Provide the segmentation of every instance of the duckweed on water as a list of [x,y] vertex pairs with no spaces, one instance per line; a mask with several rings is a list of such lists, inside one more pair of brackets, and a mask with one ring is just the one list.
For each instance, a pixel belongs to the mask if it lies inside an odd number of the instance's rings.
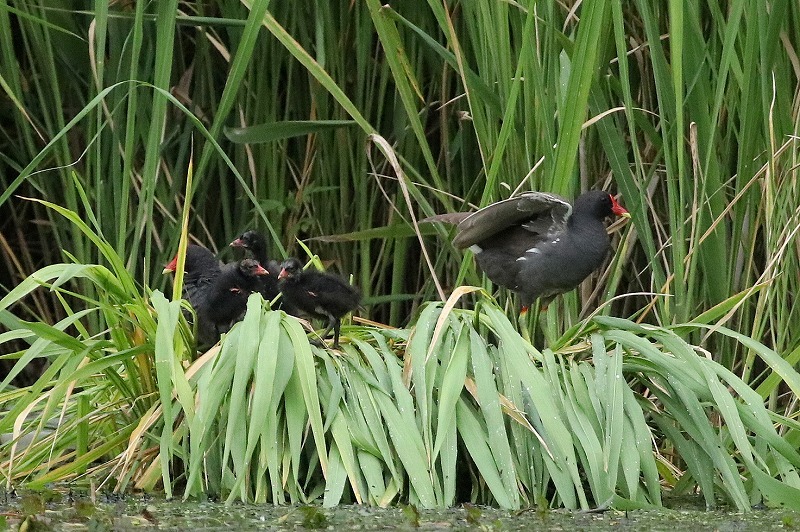
[[625,512],[613,510],[601,513],[573,512],[562,510],[541,511],[533,509],[514,512],[466,504],[461,507],[443,510],[425,510],[412,505],[384,509],[364,506],[341,506],[329,509],[311,505],[295,506],[261,506],[238,504],[226,507],[223,503],[155,499],[151,497],[104,495],[91,498],[87,493],[44,491],[0,494],[0,530],[103,530],[114,529],[161,530],[188,529],[201,530],[350,529],[354,530],[415,529],[459,530],[472,529],[507,531],[520,530],[687,530],[800,530],[800,512],[780,510],[757,510],[747,514],[725,511],[704,511],[701,501],[683,501],[673,509],[640,510]]

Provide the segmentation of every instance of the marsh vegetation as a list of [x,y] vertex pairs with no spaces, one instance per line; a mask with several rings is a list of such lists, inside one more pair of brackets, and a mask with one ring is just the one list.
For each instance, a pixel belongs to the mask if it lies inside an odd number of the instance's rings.
[[[214,497],[227,502],[442,507],[466,501],[503,508],[635,508],[661,504],[664,494],[699,493],[709,508],[721,501],[742,512],[760,504],[800,509],[798,400],[800,347],[800,206],[798,159],[800,8],[796,2],[620,3],[600,0],[569,5],[543,2],[279,2],[166,0],[157,2],[100,2],[87,9],[67,1],[0,3],[0,82],[0,237],[3,296],[0,300],[0,476],[6,485],[38,489],[56,481],[101,490],[158,492],[170,497]],[[542,190],[573,198],[593,187],[619,193],[632,219],[612,228],[612,256],[579,288],[519,322],[514,294],[487,283],[469,254],[452,246],[447,228],[417,223],[426,216],[475,208],[525,190]],[[362,309],[341,327],[341,351],[312,346],[304,324],[251,295],[245,317],[212,349],[200,352],[180,301],[180,275],[172,287],[161,269],[187,242],[201,243],[229,261],[228,241],[251,227],[269,234],[273,257],[298,256],[349,277],[363,291]]]

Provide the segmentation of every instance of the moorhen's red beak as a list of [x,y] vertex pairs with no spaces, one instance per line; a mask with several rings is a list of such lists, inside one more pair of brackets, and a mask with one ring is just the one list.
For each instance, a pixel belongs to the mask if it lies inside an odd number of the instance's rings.
[[243,242],[241,238],[237,238],[228,245],[231,247],[238,248],[245,247],[245,243]]
[[289,273],[287,272],[285,268],[282,268],[278,276],[278,279],[283,279],[289,277]]
[[174,273],[177,267],[177,254],[164,268],[161,274]]
[[265,275],[269,275],[269,272],[264,267],[259,264],[253,271],[254,274],[257,275],[261,276]]
[[612,211],[615,215],[620,216],[627,218],[631,217],[630,213],[622,206],[618,202],[613,196],[610,196],[612,204]]

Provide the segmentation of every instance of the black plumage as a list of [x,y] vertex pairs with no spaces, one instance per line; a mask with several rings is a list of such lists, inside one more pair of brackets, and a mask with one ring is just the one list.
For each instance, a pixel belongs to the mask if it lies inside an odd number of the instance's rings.
[[578,197],[573,207],[567,200],[553,194],[530,192],[491,204],[473,213],[452,213],[430,217],[423,221],[441,221],[457,225],[457,233],[452,242],[458,247],[471,249],[481,270],[495,283],[520,294],[524,312],[538,298],[544,307],[558,295],[573,289],[602,264],[610,247],[610,242],[603,220],[610,215],[629,216],[628,212],[609,194],[603,191],[589,191]]
[[[280,272],[280,263],[274,260],[269,259],[267,249],[267,238],[260,232],[253,230],[248,230],[234,240],[230,244],[231,247],[244,249],[249,255],[258,261],[270,274],[260,278],[261,285],[259,290],[265,300],[272,301],[280,292],[278,285],[278,275]],[[290,310],[285,304],[281,297],[276,303],[275,308],[281,308],[291,314]]]
[[247,258],[224,265],[219,274],[209,288],[202,308],[204,314],[214,326],[217,334],[227,332],[234,323],[241,320],[246,310],[247,298],[253,293],[259,291],[261,284],[261,279],[269,274],[256,259]]
[[[201,246],[189,245],[187,249],[184,268],[185,274],[182,295],[195,310],[198,348],[212,345],[218,341],[221,333],[227,332],[233,324],[244,315],[248,296],[259,289],[260,283],[259,279],[269,273],[254,259],[246,259],[221,266],[211,251]],[[177,267],[177,256],[165,267],[164,272],[174,272]]]
[[339,347],[339,341],[341,317],[359,307],[362,295],[360,290],[336,275],[310,270],[304,272],[301,262],[295,258],[291,258],[282,263],[279,278],[279,287],[287,303],[313,318],[327,320],[327,327],[321,336],[324,338],[332,329],[334,333],[334,340],[333,347]]
[[[184,264],[184,275],[182,291],[182,297],[188,301],[194,308],[204,296],[205,292],[219,273],[221,269],[221,264],[211,251],[204,247],[192,244],[188,244]],[[163,273],[174,273],[177,268],[177,254],[164,268]]]

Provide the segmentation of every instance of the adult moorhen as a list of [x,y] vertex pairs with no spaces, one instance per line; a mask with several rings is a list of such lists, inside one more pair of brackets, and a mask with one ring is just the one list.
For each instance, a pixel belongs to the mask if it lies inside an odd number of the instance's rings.
[[[199,245],[189,244],[187,248],[184,267],[184,280],[182,290],[182,295],[192,306],[196,307],[205,291],[220,272],[221,264],[210,250]],[[177,270],[177,255],[165,267],[162,273],[173,273]]]
[[295,258],[290,258],[282,263],[279,275],[279,287],[287,303],[314,318],[328,320],[327,327],[320,337],[324,338],[332,329],[334,333],[334,348],[339,348],[339,340],[341,317],[359,306],[362,295],[358,288],[349,284],[338,276],[317,271],[304,271],[301,262]]
[[558,295],[573,289],[601,265],[610,248],[610,241],[603,222],[608,215],[631,216],[609,193],[602,191],[589,191],[576,198],[574,207],[566,200],[551,193],[529,192],[491,204],[473,213],[452,213],[429,217],[422,221],[441,221],[457,225],[457,233],[452,242],[459,248],[469,248],[474,252],[479,268],[496,284],[506,287],[520,295],[524,313],[535,300],[540,299],[543,308]]
[[[235,321],[239,320],[246,309],[246,300],[250,293],[258,290],[260,277],[269,274],[255,259],[247,259],[222,266],[210,250],[201,246],[192,244],[187,247],[184,269],[185,274],[182,295],[194,309],[197,319],[197,343],[199,348],[212,345],[218,341],[221,333],[227,332]],[[174,272],[177,267],[177,254],[164,269],[164,273]]]
[[[267,251],[267,238],[261,233],[254,230],[248,230],[232,241],[229,245],[234,248],[239,248],[243,249],[259,262],[269,273],[269,276],[261,276],[261,286],[259,290],[265,300],[271,301],[280,293],[277,277],[280,271],[280,265],[277,261],[269,259]],[[281,308],[290,313],[286,307],[285,303],[282,299],[277,301],[276,308]]]

